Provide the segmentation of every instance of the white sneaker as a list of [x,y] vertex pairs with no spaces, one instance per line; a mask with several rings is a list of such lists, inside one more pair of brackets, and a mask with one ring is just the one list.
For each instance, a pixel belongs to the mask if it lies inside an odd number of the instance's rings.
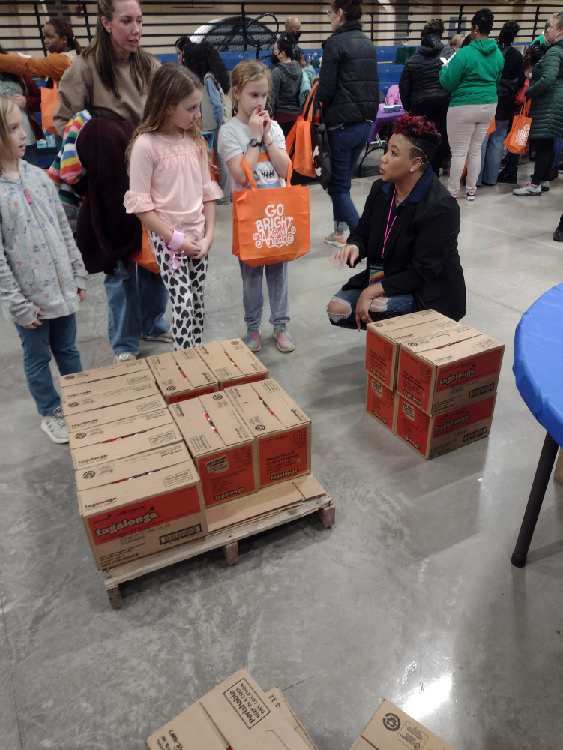
[[538,196],[542,194],[542,189],[541,185],[534,185],[533,183],[529,183],[513,190],[513,195],[518,196]]
[[113,360],[114,364],[121,364],[119,363],[135,360],[139,357],[137,354],[129,352],[120,352],[115,354]]
[[65,444],[69,442],[68,430],[60,407],[58,407],[52,415],[44,417],[41,422],[41,428],[55,444]]
[[324,243],[330,246],[341,248],[346,245],[346,236],[342,233],[333,232],[324,238]]
[[466,193],[466,200],[472,202],[470,201],[475,201],[476,197],[476,191],[474,190],[467,190]]

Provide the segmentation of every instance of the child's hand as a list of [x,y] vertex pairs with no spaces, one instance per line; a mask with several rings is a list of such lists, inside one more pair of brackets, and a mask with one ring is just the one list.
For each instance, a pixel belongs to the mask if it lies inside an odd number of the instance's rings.
[[211,246],[211,242],[208,238],[204,237],[199,242],[200,248],[200,252],[194,256],[194,260],[199,260],[203,258],[208,255]]
[[23,327],[23,328],[28,329],[34,329],[39,328],[42,324],[42,323],[38,318],[30,323],[24,326]]
[[201,241],[186,239],[179,248],[177,252],[178,255],[192,257],[196,257],[199,253],[201,249]]
[[271,119],[268,111],[264,110],[262,114],[263,120],[263,134],[264,136],[268,135],[271,131]]
[[252,114],[249,119],[248,123],[251,133],[252,137],[258,140],[261,140],[264,132],[263,127],[263,113],[260,109],[256,109]]
[[84,301],[86,297],[86,291],[82,289],[77,289],[77,294],[79,298],[80,303],[84,302]]

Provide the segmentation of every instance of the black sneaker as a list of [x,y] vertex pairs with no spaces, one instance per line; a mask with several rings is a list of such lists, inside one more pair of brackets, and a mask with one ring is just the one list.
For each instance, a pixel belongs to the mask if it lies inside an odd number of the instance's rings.
[[553,240],[557,242],[563,242],[563,228],[558,226],[554,232],[553,236]]
[[497,183],[510,184],[517,184],[517,175],[512,173],[502,171],[499,175],[497,179]]

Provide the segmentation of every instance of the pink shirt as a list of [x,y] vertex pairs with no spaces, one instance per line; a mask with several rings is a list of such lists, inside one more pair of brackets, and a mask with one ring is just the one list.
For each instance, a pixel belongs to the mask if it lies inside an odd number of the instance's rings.
[[140,213],[153,210],[173,229],[187,233],[197,240],[204,235],[205,223],[203,212],[203,203],[221,198],[223,194],[217,183],[212,180],[209,169],[206,145],[195,142],[191,136],[169,135],[147,133],[140,135],[135,141],[130,156],[130,190],[125,194],[124,203],[127,213]]

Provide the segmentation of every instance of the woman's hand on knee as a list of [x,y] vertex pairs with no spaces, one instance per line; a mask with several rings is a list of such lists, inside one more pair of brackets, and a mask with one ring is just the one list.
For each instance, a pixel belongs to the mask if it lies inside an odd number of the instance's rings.
[[359,259],[359,248],[355,245],[350,245],[348,244],[337,250],[333,257],[333,259],[337,264],[342,266],[347,265],[352,268],[355,266]]

